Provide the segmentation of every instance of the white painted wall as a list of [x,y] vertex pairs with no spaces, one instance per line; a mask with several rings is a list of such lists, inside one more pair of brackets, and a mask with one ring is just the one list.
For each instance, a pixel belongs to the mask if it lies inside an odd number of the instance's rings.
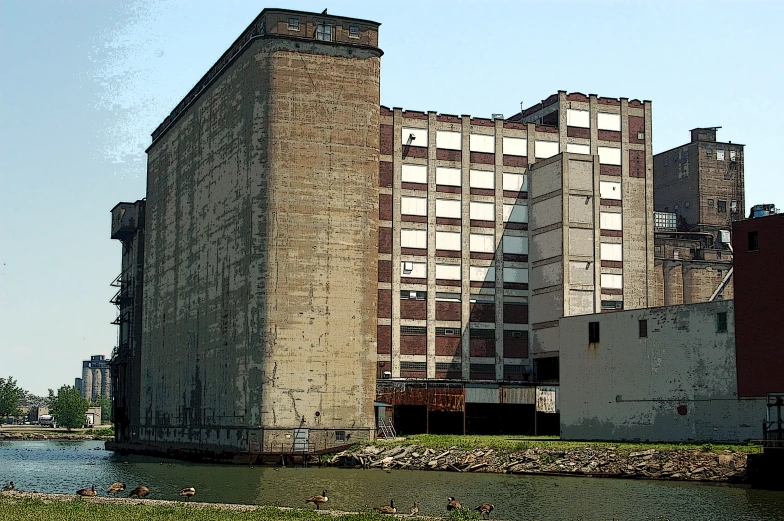
[[427,165],[403,164],[401,171],[401,181],[404,182],[427,184]]
[[459,168],[443,167],[436,167],[436,184],[452,186],[461,186],[461,171]]
[[611,274],[601,273],[601,287],[609,289],[623,289],[623,282],[622,275],[615,274]]
[[504,282],[515,283],[528,283],[528,270],[524,268],[511,268],[503,267],[503,276]]
[[427,216],[427,198],[406,196],[401,196],[401,214],[409,215]]
[[521,156],[527,156],[527,138],[502,137],[503,153],[504,155]]
[[461,200],[445,199],[436,199],[436,217],[452,218],[459,219],[461,218]]
[[423,249],[427,247],[427,234],[426,230],[414,229],[401,229],[401,247],[408,248],[421,248]]
[[508,191],[513,191],[517,192],[522,191],[528,191],[527,181],[527,177],[525,174],[509,173],[503,173],[503,190]]
[[623,245],[619,243],[611,243],[602,242],[600,245],[600,259],[608,261],[622,261],[623,259],[622,255],[623,249]]
[[440,250],[461,251],[461,232],[436,231],[436,249]]
[[[765,414],[764,399],[738,399],[734,338],[733,301],[718,302],[644,309],[564,318],[560,319],[560,388],[561,438],[573,440],[663,441],[743,441],[761,436],[761,421]],[[599,322],[600,341],[597,346],[588,344],[588,322]],[[727,332],[717,332],[716,314],[727,313]],[[639,338],[639,322],[647,319],[647,338]]]
[[528,254],[528,237],[518,236],[504,235],[502,239],[503,253],[512,254]]
[[469,271],[470,277],[470,281],[480,282],[483,281],[495,281],[495,268],[492,266],[470,266]]
[[567,125],[575,127],[590,128],[590,115],[589,111],[583,110],[567,109]]
[[619,212],[600,212],[600,228],[606,230],[613,230],[622,231],[622,214]]
[[[461,267],[458,263],[457,265],[451,264],[436,264],[436,279],[453,280],[461,280]],[[459,301],[460,294],[456,294],[457,296],[457,300]],[[442,298],[441,300],[446,300]]]
[[528,223],[528,206],[524,204],[503,204],[503,222]]
[[495,175],[493,171],[481,170],[472,170],[470,172],[470,188],[494,189],[494,183]]
[[621,165],[621,149],[616,147],[605,147],[599,146],[598,151],[599,159],[601,164],[616,165]]
[[414,136],[414,140],[411,142],[411,146],[428,147],[428,130],[426,129],[409,127],[401,127],[401,134],[402,144],[405,146],[411,134],[415,135]]
[[427,278],[427,263],[404,261],[401,264],[401,277],[420,278]]
[[622,196],[621,187],[621,183],[615,182],[600,181],[600,197],[603,199],[608,199],[621,200]]
[[597,128],[601,130],[606,130],[621,131],[621,123],[620,114],[614,114],[599,112],[597,115]]
[[559,153],[559,143],[556,141],[545,141],[535,140],[535,157],[538,159],[543,159],[551,157]]
[[473,152],[495,153],[495,137],[492,135],[470,134],[469,139],[470,151]]
[[456,150],[461,150],[462,141],[460,132],[436,130],[436,144],[437,148]]
[[470,219],[474,220],[493,221],[495,220],[495,207],[494,203],[486,202],[481,202],[471,201],[469,209]]
[[579,154],[590,155],[590,145],[571,143],[567,143],[566,147],[566,151],[570,153],[575,153]]
[[495,251],[495,244],[494,235],[490,234],[479,234],[471,233],[469,240],[471,252],[494,253]]

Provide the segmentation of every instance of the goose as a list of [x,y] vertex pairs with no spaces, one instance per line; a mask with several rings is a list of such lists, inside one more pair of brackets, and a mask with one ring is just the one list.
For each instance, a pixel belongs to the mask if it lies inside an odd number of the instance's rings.
[[320,505],[325,503],[328,501],[327,492],[326,490],[322,490],[322,495],[316,495],[309,498],[305,500],[305,503],[313,503],[316,507],[318,511]]
[[375,508],[375,510],[383,514],[394,514],[398,511],[397,510],[394,506],[394,499],[390,499],[390,505],[388,506],[384,506]]
[[487,503],[485,504],[481,504],[474,508],[473,510],[478,511],[481,515],[485,516],[489,519],[490,514],[494,509],[494,505],[492,504]]
[[15,483],[12,481],[11,481],[6,485],[4,486],[2,490],[5,491],[11,491],[15,489]]
[[182,489],[179,493],[179,495],[185,498],[186,501],[195,494],[195,488],[191,487],[190,487]]
[[410,515],[413,516],[417,516],[419,513],[419,502],[417,501],[416,500],[414,504],[410,509]]
[[462,508],[461,504],[458,500],[453,497],[448,497],[447,510],[450,511],[455,510],[459,510]]
[[115,482],[107,488],[107,493],[114,494],[116,498],[117,493],[124,491],[125,491],[126,487],[125,483],[119,482]]
[[130,497],[134,497],[142,498],[148,495],[150,491],[149,488],[143,485],[141,485],[132,490],[129,496]]
[[93,484],[91,489],[84,488],[80,489],[76,492],[77,495],[85,497],[89,497],[96,496],[97,494],[95,484]]

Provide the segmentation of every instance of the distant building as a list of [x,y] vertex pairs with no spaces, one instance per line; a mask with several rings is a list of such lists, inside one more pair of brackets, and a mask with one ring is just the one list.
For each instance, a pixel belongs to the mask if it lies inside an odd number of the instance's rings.
[[110,400],[112,395],[111,386],[111,371],[109,366],[109,362],[104,355],[92,355],[88,361],[83,361],[82,372],[82,378],[75,378],[75,386],[80,392],[83,398],[91,402],[95,401],[99,397],[104,397]]
[[744,144],[717,142],[718,127],[692,129],[690,142],[654,156],[654,211],[672,218],[658,220],[654,230],[656,287],[655,305],[673,305],[706,302],[712,299],[729,299],[733,298],[732,251],[729,243],[731,224],[744,218],[745,193],[744,182]]

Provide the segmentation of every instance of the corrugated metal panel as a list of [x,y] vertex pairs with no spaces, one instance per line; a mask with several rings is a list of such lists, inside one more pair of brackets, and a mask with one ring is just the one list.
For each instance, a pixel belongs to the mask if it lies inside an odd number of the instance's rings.
[[557,408],[556,398],[557,392],[555,387],[536,387],[536,412],[552,413],[556,413],[558,409]]
[[502,403],[511,404],[535,404],[535,387],[503,387],[502,392]]
[[499,403],[499,394],[500,394],[498,386],[472,386],[466,385],[465,394],[465,403]]

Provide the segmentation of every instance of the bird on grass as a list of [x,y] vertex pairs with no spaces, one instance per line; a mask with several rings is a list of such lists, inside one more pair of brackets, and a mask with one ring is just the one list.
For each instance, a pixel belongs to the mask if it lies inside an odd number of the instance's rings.
[[93,484],[91,489],[84,488],[80,489],[76,492],[77,495],[85,497],[92,497],[97,495],[95,484]]
[[413,516],[417,516],[419,513],[419,502],[417,501],[416,500],[414,504],[410,509],[410,515]]
[[195,496],[195,488],[191,487],[187,487],[187,488],[182,489],[179,493],[180,496],[184,497],[187,502],[194,494]]
[[2,490],[5,491],[11,491],[15,489],[15,483],[12,481],[11,481],[6,485],[4,486]]
[[394,506],[394,499],[390,499],[390,505],[386,506],[378,507],[375,508],[375,510],[383,514],[394,514],[398,511],[397,510]]
[[133,497],[142,498],[148,495],[150,492],[149,488],[143,485],[141,485],[132,490],[131,492],[129,496],[129,497]]
[[118,493],[124,491],[125,491],[126,487],[125,483],[119,482],[115,482],[107,488],[107,493],[114,494],[115,498],[117,494]]
[[318,511],[320,505],[325,503],[328,501],[327,492],[326,490],[322,490],[322,495],[316,495],[309,498],[305,500],[305,503],[313,503],[316,507]]
[[487,503],[485,504],[481,504],[474,508],[473,510],[478,511],[481,515],[485,516],[489,519],[490,514],[494,509],[494,505],[492,504]]
[[461,503],[456,499],[453,497],[448,497],[447,510],[448,511],[456,510],[460,510],[462,507]]

